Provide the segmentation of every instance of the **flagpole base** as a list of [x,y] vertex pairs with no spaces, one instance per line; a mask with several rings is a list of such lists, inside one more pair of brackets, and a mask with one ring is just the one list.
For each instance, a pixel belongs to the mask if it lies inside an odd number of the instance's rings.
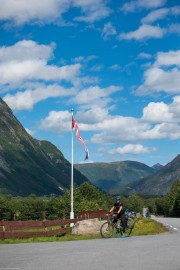
[[[70,219],[74,219],[74,212],[70,212]],[[70,223],[70,227],[73,227],[74,225],[74,223]]]

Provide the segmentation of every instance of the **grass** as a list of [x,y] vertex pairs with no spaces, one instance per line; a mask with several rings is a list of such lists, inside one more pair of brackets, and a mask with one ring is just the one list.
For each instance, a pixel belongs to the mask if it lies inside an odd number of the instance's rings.
[[[11,244],[24,243],[43,242],[48,242],[67,241],[87,240],[94,239],[99,239],[101,238],[100,234],[94,235],[73,235],[69,233],[62,235],[58,236],[42,237],[31,238],[23,239],[10,239],[0,240],[0,244]],[[141,218],[136,221],[134,229],[132,231],[131,236],[151,235],[156,234],[167,232],[168,230],[166,227],[159,223],[153,220],[146,218]]]
[[69,233],[70,234],[67,234],[59,236],[41,237],[30,238],[24,239],[10,239],[0,240],[0,244],[9,244],[26,243],[43,242],[51,242],[64,241],[68,241],[85,240],[95,239],[99,239],[102,237],[98,234],[99,235],[73,235]]
[[149,235],[163,233],[168,231],[168,230],[164,225],[153,220],[148,218],[141,218],[136,221],[134,229],[133,229],[131,234],[132,236]]

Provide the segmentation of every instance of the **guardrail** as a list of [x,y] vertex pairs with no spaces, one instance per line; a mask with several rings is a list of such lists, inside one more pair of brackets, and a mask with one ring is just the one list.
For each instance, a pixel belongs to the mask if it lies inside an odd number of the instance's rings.
[[70,224],[73,223],[77,223],[77,222],[85,219],[96,218],[106,218],[106,215],[107,211],[105,210],[100,210],[96,211],[85,211],[80,213],[78,218],[74,219],[52,220],[37,221],[33,220],[23,221],[0,221],[0,239],[15,238],[21,238],[40,237],[51,236],[60,235],[66,233],[70,230]]

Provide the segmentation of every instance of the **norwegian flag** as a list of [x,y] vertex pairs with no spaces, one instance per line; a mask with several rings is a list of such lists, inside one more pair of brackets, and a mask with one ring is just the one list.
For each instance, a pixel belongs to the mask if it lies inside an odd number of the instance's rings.
[[78,125],[77,124],[75,120],[73,114],[72,116],[72,129],[75,129],[77,138],[78,138],[79,142],[83,145],[84,149],[84,150],[86,154],[85,160],[87,160],[89,157],[89,153],[87,148],[80,134]]

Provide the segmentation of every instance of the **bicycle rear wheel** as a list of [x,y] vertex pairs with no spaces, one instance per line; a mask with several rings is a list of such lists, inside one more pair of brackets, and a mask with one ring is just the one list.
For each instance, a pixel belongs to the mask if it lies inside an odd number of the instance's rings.
[[128,217],[127,221],[126,234],[129,236],[131,233],[134,227],[135,223],[136,220],[134,218],[130,217]]
[[113,234],[114,230],[114,225],[110,222],[107,222],[103,223],[100,229],[100,233],[103,238],[111,238]]

